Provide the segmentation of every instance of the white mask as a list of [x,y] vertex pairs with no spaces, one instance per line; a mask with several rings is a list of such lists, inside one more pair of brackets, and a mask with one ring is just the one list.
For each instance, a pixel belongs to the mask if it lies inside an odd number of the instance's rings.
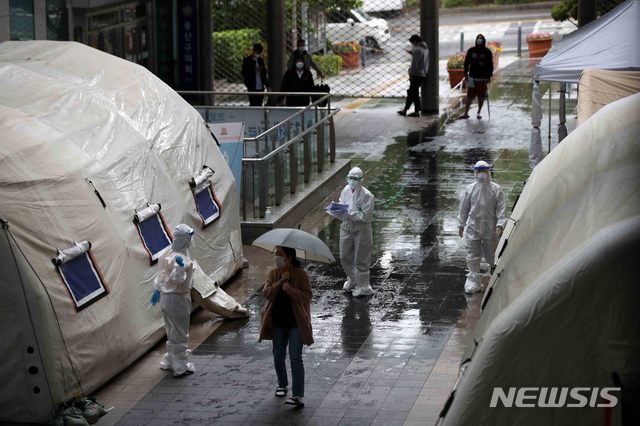
[[477,47],[481,46],[482,42],[482,40],[481,39],[477,39],[476,42],[476,46],[479,46]]
[[296,63],[296,67],[298,70],[302,70],[304,66],[304,63],[302,62],[298,62]]
[[261,58],[262,56],[262,54],[260,53],[254,53],[255,58]]
[[348,180],[348,184],[351,189],[353,190],[357,189],[360,185],[360,182],[356,180]]
[[301,47],[299,47],[297,48],[299,52],[303,52],[305,49],[305,47],[303,46]]
[[488,173],[486,172],[478,172],[477,174],[477,178],[478,182],[482,183],[486,183],[488,180]]
[[282,256],[276,256],[275,259],[275,263],[276,267],[281,268],[285,266],[286,265],[286,261],[284,257]]

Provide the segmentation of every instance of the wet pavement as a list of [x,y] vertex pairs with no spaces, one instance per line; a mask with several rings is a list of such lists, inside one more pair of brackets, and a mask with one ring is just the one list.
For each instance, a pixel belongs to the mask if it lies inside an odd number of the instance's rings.
[[[504,89],[492,91],[491,120],[459,120],[448,124],[442,134],[435,134],[436,125],[422,131],[419,120],[408,126],[394,113],[399,105],[388,101],[370,104],[371,116],[363,112],[337,123],[338,138],[360,125],[365,138],[342,138],[338,154],[365,170],[365,185],[377,196],[373,225],[374,247],[371,277],[374,296],[356,299],[340,290],[345,278],[340,265],[306,264],[313,285],[312,320],[316,344],[305,348],[305,409],[288,408],[273,393],[277,384],[271,356],[271,342],[258,343],[261,309],[265,301],[258,289],[246,302],[252,316],[247,320],[225,321],[193,351],[197,374],[178,380],[168,374],[146,391],[144,396],[116,423],[121,425],[142,424],[358,424],[431,424],[456,375],[458,357],[445,348],[452,337],[460,336],[456,325],[470,326],[465,321],[469,304],[477,307],[481,295],[468,296],[462,291],[465,277],[464,244],[457,234],[456,216],[461,194],[474,177],[469,167],[481,159],[494,163],[494,178],[507,194],[509,212],[528,175],[527,157],[529,126],[527,98],[512,93],[531,87],[525,82],[504,80]],[[316,233],[338,255],[339,223],[317,210],[302,223],[302,228]],[[268,272],[266,265],[252,265],[248,273],[255,278],[254,289]],[[380,117],[388,117],[387,133],[375,129]],[[446,381],[440,381],[436,372],[447,370]],[[429,413],[423,407],[431,403]]]

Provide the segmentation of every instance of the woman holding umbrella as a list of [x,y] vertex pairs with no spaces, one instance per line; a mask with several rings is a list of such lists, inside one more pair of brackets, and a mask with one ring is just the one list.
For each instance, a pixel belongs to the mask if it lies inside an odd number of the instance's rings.
[[262,325],[260,335],[260,340],[272,340],[274,362],[278,383],[275,393],[276,397],[285,397],[288,389],[288,379],[285,364],[287,346],[289,346],[289,353],[292,377],[292,396],[286,400],[285,404],[293,405],[300,408],[304,406],[304,367],[302,357],[302,351],[303,345],[310,345],[314,342],[312,333],[310,307],[312,293],[309,278],[296,256],[296,250],[288,247],[276,246],[275,268],[271,270],[262,292],[269,301],[262,314]]

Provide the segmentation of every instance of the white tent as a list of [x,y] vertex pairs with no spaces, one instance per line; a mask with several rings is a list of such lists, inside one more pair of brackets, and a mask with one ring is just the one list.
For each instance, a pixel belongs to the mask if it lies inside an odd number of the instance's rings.
[[[545,81],[561,83],[560,88],[560,123],[558,128],[559,140],[563,139],[567,133],[565,123],[564,99],[567,83],[578,84],[582,71],[588,68],[607,70],[640,70],[640,0],[628,0],[601,17],[587,24],[568,35],[562,40],[554,44],[552,48],[534,69],[534,81],[538,82]],[[530,164],[533,168],[543,159],[541,138],[531,142],[530,155]]]
[[640,255],[640,143],[640,93],[605,106],[571,134],[534,169],[512,213],[499,246],[501,254],[482,303],[483,311],[463,356],[461,372],[443,425],[480,424],[484,425],[603,424],[603,419],[610,415],[619,420],[620,403],[610,412],[603,408],[566,409],[554,408],[489,408],[494,388],[502,388],[507,393],[511,387],[616,387],[621,381],[624,385],[640,376],[640,294],[637,266]]
[[0,344],[3,360],[0,370],[0,421],[38,422],[47,420],[55,405],[81,392],[91,392],[122,370],[163,337],[161,308],[149,305],[156,268],[155,261],[171,241],[171,231],[176,224],[185,222],[197,231],[191,254],[199,263],[194,286],[197,298],[205,298],[208,307],[225,316],[246,316],[246,311],[218,287],[241,268],[243,259],[236,191],[233,177],[203,119],[179,95],[144,68],[75,42],[6,42],[0,45],[0,206],[0,258],[1,313],[3,321]]
[[636,93],[640,93],[640,71],[617,71],[586,69],[582,74],[579,81],[580,89],[580,95],[576,109],[577,115],[577,125],[579,126],[605,105]]

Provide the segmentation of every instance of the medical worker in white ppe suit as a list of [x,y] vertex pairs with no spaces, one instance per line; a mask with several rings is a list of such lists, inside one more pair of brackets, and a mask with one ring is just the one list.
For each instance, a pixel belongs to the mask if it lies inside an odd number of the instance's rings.
[[339,202],[348,205],[348,211],[341,216],[342,223],[340,230],[340,257],[343,268],[348,278],[343,287],[344,292],[351,292],[354,297],[366,296],[374,293],[370,285],[370,267],[373,244],[371,224],[374,206],[374,195],[362,185],[363,173],[359,167],[353,167],[346,178],[348,183],[342,191]]
[[494,265],[494,254],[505,224],[505,196],[500,186],[491,180],[490,165],[484,161],[478,161],[474,166],[476,181],[466,187],[460,207],[458,217],[459,235],[462,239],[465,234],[466,257],[468,272],[464,288],[466,293],[474,293],[481,290],[481,278],[480,263],[482,256],[490,266]]
[[188,342],[191,306],[190,290],[193,284],[193,273],[196,267],[195,261],[191,260],[188,250],[194,233],[193,229],[184,224],[178,224],[173,231],[174,239],[170,249],[159,260],[158,264],[159,270],[154,283],[155,292],[150,303],[155,304],[159,298],[162,308],[167,336],[166,351],[160,363],[161,369],[172,370],[175,377],[181,377],[195,372],[194,363],[188,362]]

